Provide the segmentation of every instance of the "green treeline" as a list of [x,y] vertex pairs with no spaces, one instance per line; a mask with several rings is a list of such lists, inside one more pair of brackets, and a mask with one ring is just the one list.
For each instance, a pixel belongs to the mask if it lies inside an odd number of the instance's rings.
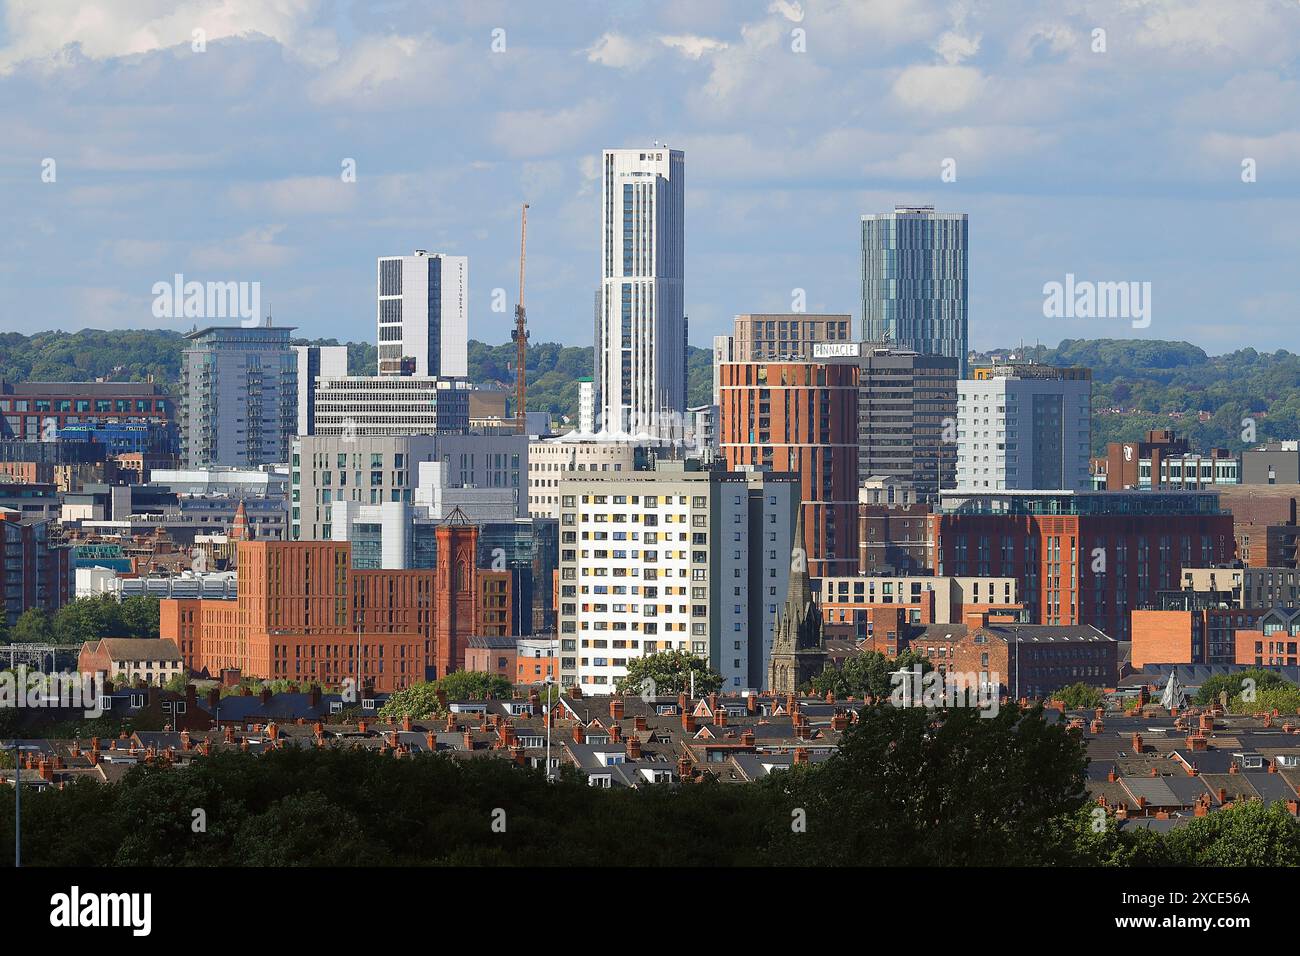
[[[703,865],[1296,865],[1300,860],[1300,824],[1280,807],[1268,809],[1257,803],[1211,813],[1167,835],[1107,825],[1098,832],[1084,789],[1085,749],[1076,734],[1043,720],[1041,710],[1004,709],[992,718],[964,709],[937,713],[883,706],[866,710],[832,759],[776,773],[757,785],[698,783],[633,791],[593,789],[570,770],[556,783],[499,759],[458,760],[429,755],[401,759],[354,750],[288,748],[261,756],[231,752],[198,759],[186,769],[135,768],[116,786],[87,781],[23,798],[24,858],[29,865]],[[12,788],[0,793],[0,847],[13,840]]]

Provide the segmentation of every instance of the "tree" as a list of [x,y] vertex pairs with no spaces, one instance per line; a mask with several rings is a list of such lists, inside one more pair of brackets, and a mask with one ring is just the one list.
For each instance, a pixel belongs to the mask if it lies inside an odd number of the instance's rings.
[[34,607],[26,610],[18,618],[11,630],[11,642],[16,643],[26,643],[49,644],[54,643],[54,633],[49,613],[42,608]]
[[1247,701],[1240,696],[1230,699],[1228,709],[1234,713],[1272,713],[1275,709],[1278,713],[1290,716],[1300,714],[1300,687],[1289,684],[1256,691],[1254,701]]
[[367,843],[362,836],[360,823],[353,814],[333,803],[319,791],[313,790],[301,794],[290,793],[259,814],[244,818],[234,842],[234,852],[241,866],[376,866],[385,863],[381,849]]
[[410,717],[414,719],[422,719],[441,714],[444,709],[439,694],[446,700],[480,700],[509,698],[513,691],[513,685],[504,677],[484,672],[459,671],[446,675],[435,682],[420,682],[393,694],[378,712],[380,718]]
[[830,668],[815,676],[809,683],[809,690],[820,697],[828,693],[841,700],[850,697],[861,699],[868,697],[879,699],[888,698],[893,687],[892,673],[902,670],[910,670],[918,664],[924,674],[934,669],[929,659],[908,649],[892,660],[881,653],[873,651],[849,657],[839,669]]
[[125,636],[147,639],[157,639],[160,633],[160,600],[155,597],[141,595],[124,598],[120,606],[120,616],[121,628]]
[[790,807],[805,809],[807,833],[782,836],[777,852],[796,862],[821,865],[1040,865],[1060,859],[1060,818],[1085,804],[1085,748],[1077,735],[1044,720],[1042,706],[1024,710],[1005,706],[992,715],[975,708],[930,709],[882,704],[863,708],[858,721],[843,735],[838,752],[821,764],[771,776],[765,784],[777,788]]
[[1173,831],[1165,839],[1175,865],[1205,867],[1246,866],[1294,867],[1300,864],[1300,825],[1279,800],[1268,806],[1257,800],[1250,800],[1195,819],[1186,826]]
[[1195,704],[1206,705],[1218,702],[1222,693],[1226,692],[1230,700],[1241,695],[1246,680],[1254,680],[1256,691],[1295,686],[1274,671],[1262,668],[1248,668],[1228,674],[1215,675],[1206,679],[1201,685],[1193,699]]
[[694,674],[694,693],[698,696],[716,693],[723,687],[723,677],[710,669],[704,659],[681,649],[658,652],[629,660],[626,675],[617,682],[616,689],[621,693],[672,695],[692,691],[691,675]]
[[1052,694],[1053,699],[1063,701],[1068,709],[1081,709],[1090,710],[1103,706],[1104,696],[1100,690],[1083,682],[1077,682],[1060,689]]

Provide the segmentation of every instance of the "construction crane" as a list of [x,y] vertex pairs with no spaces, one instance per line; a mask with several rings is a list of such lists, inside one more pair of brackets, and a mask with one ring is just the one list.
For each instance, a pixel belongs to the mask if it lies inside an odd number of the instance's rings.
[[524,300],[527,218],[528,203],[523,203],[521,211],[521,244],[519,274],[519,293],[515,313],[515,328],[512,334],[512,338],[516,345],[516,392],[515,396],[516,426],[516,434],[526,434],[526,364],[527,344],[529,335],[526,329],[526,316]]

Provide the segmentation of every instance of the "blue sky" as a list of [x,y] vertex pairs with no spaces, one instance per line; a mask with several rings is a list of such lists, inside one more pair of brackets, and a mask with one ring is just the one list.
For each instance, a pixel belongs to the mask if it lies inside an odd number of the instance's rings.
[[[530,201],[527,307],[534,340],[590,345],[592,292],[598,282],[599,149],[664,142],[687,152],[686,301],[694,344],[704,345],[739,312],[788,310],[793,289],[805,289],[808,310],[859,313],[858,216],[912,201],[970,214],[970,328],[974,347],[1112,335],[1188,340],[1216,353],[1246,346],[1300,350],[1300,77],[1300,3],[1295,0],[968,0],[761,0],[344,2],[340,0],[9,0],[0,4],[0,330],[154,327],[151,286],[179,272],[194,281],[257,281],[276,320],[310,336],[374,339],[374,258],[420,248],[470,256],[472,336],[508,342],[510,313],[490,310],[495,287],[516,296],[519,202]],[[1069,273],[1082,280],[1151,282],[1152,324],[1140,330],[1121,319],[1044,319],[1042,286]],[[343,160],[356,160],[356,182],[340,179]],[[1255,160],[1256,182],[1242,182],[1242,160]],[[940,180],[944,159],[955,160],[956,181]],[[55,160],[55,182],[42,182],[43,160]],[[192,50],[193,30],[204,30],[206,50]]]

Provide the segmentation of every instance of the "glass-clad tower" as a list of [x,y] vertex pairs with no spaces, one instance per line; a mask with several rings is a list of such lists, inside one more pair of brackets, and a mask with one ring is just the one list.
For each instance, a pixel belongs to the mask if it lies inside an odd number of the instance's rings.
[[967,337],[968,217],[963,213],[936,213],[933,206],[898,206],[890,213],[862,215],[862,307],[864,340],[884,343],[925,354],[957,358],[960,378],[967,376]]

